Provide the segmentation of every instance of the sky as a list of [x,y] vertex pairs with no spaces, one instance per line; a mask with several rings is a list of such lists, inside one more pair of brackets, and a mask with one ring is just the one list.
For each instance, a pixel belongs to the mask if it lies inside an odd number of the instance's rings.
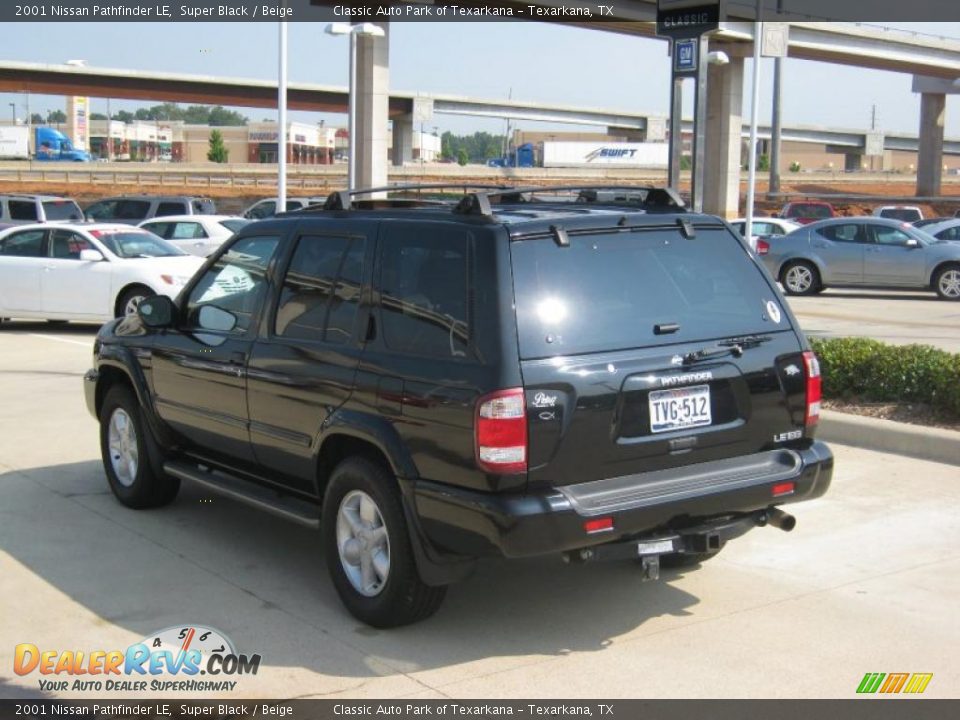
[[[403,23],[393,23],[390,32],[390,87],[399,91],[451,94],[536,101],[667,115],[669,96],[669,62],[665,41],[541,23]],[[82,58],[90,66],[265,79],[276,78],[278,35],[275,23],[30,23],[9,25],[0,52],[0,59],[51,63]],[[919,96],[911,92],[911,75],[787,58],[784,64],[783,123],[868,129],[875,104],[878,129],[916,133],[919,122]],[[348,40],[324,34],[322,24],[289,23],[289,81],[346,86],[348,77]],[[503,120],[436,115],[428,130],[468,133],[478,129],[500,134],[506,125]],[[960,23],[895,23],[891,27],[960,39]],[[760,122],[769,122],[773,60],[761,62]],[[947,99],[946,136],[960,138],[960,95]],[[30,112],[64,109],[63,97],[30,95]],[[345,126],[346,116],[291,112],[291,119]],[[8,112],[10,102],[16,103],[17,117],[25,117],[26,95],[0,94],[0,112]],[[253,121],[275,118],[275,111],[258,108],[239,109]],[[747,60],[743,111],[748,118],[752,61]],[[578,129],[574,126],[521,122],[520,129]],[[110,110],[131,109],[147,104],[113,100]],[[92,112],[106,113],[106,100],[92,99]]]

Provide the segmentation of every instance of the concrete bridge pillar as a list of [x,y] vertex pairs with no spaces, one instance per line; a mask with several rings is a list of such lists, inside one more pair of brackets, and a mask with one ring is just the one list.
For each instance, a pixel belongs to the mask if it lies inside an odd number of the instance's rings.
[[731,56],[728,65],[709,65],[707,89],[707,119],[703,206],[704,212],[726,218],[733,218],[739,216],[744,67],[744,58]]
[[388,146],[387,137],[389,113],[389,23],[375,23],[384,29],[384,37],[367,36],[360,33],[357,37],[356,90],[357,94],[356,109],[357,138],[350,138],[350,152],[356,155],[357,187],[379,187],[387,184],[388,159],[387,154]]
[[413,142],[414,126],[412,113],[401,116],[397,116],[393,118],[392,138],[392,164],[395,166],[402,166],[406,163],[412,162],[413,158]]
[[916,192],[917,196],[936,196],[941,194],[942,167],[945,111],[945,93],[921,93],[921,112],[919,134],[919,149],[917,161],[917,181]]

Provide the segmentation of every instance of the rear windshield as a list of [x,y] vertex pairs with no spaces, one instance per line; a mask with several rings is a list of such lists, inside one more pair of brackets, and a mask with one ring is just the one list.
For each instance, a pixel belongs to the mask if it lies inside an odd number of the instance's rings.
[[829,206],[818,204],[810,204],[799,203],[790,205],[787,215],[790,217],[806,217],[825,218],[832,217],[832,213]]
[[[570,235],[570,247],[559,247],[552,238],[512,242],[511,246],[517,318],[521,354],[524,359],[595,352],[696,341],[789,329],[789,322],[775,294],[736,237],[724,229],[710,230],[698,229],[695,238],[687,240],[677,232],[663,229],[613,234]],[[679,324],[678,331],[668,334],[655,334],[654,325]]]
[[896,219],[909,222],[920,220],[922,216],[919,210],[911,208],[883,208],[880,213],[880,217],[892,219]]
[[45,201],[42,203],[45,216],[48,221],[53,220],[77,220],[82,221],[84,217],[82,212],[78,205],[73,201],[69,200],[58,200],[56,201]]

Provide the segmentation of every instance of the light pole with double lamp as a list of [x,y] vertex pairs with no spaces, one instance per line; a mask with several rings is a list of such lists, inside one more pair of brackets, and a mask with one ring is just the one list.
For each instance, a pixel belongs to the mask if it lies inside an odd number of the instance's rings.
[[350,35],[349,74],[348,125],[349,144],[348,167],[348,189],[355,189],[357,177],[357,123],[356,112],[357,102],[356,98],[357,52],[357,36],[383,37],[385,33],[382,28],[372,23],[351,24],[347,23],[331,23],[326,27],[325,32],[331,35]]

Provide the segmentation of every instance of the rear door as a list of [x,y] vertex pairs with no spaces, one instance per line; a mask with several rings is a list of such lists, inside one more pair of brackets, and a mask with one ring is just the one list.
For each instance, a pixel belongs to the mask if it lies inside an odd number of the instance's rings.
[[[801,345],[780,297],[736,238],[721,226],[698,228],[693,239],[684,239],[675,227],[570,235],[570,246],[561,248],[551,237],[513,241],[511,248],[522,371],[527,403],[530,483],[555,486],[634,474],[774,449],[785,438],[802,435],[804,389]],[[741,338],[759,338],[753,347]]]
[[866,246],[873,241],[863,223],[855,222],[833,223],[811,230],[810,243],[815,253],[822,261],[824,283],[859,284],[864,283],[864,264]]
[[111,281],[114,263],[107,261],[88,261],[79,259],[81,251],[87,249],[100,251],[92,242],[74,230],[62,229],[51,229],[50,234],[50,253],[44,265],[41,281],[44,313],[59,315],[66,319],[76,316],[89,316],[110,317],[112,313]]

